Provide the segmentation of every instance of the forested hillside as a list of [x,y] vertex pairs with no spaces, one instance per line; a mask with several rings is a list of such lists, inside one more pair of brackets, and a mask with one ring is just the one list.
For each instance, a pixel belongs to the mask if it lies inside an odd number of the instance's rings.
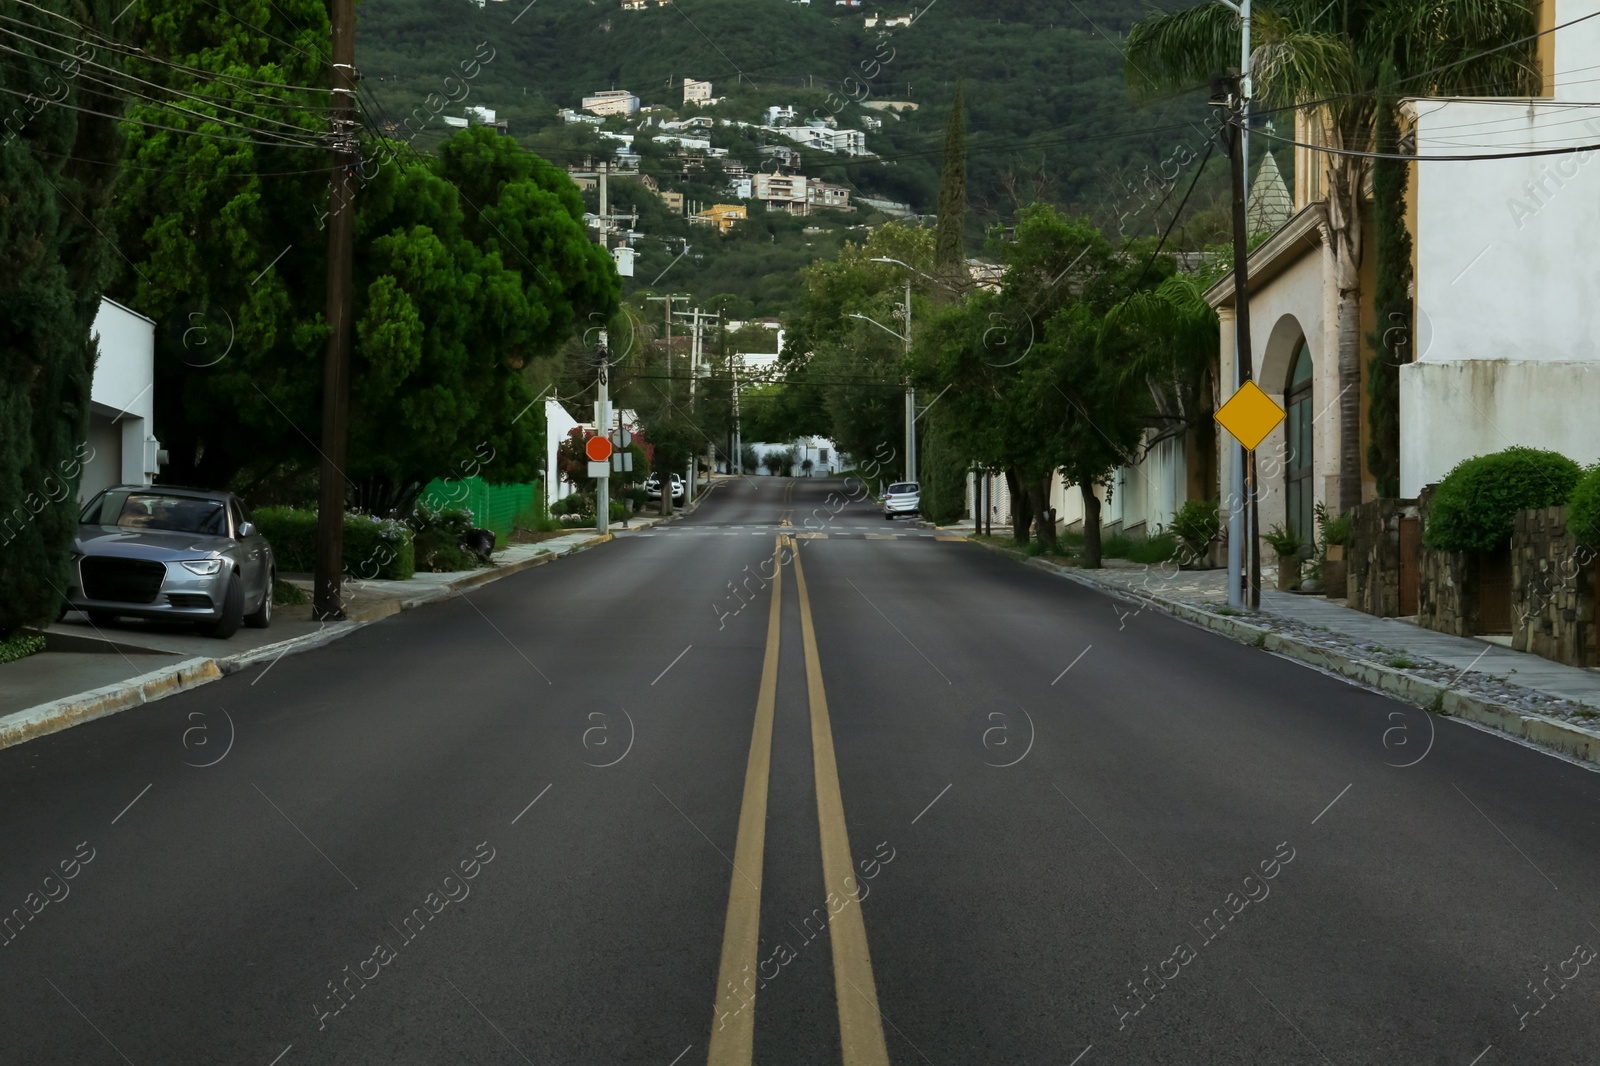
[[[683,77],[713,81],[717,95],[732,97],[716,114],[754,113],[767,103],[807,103],[828,112],[827,93],[835,99],[910,100],[921,107],[868,136],[876,161],[834,164],[830,177],[931,212],[945,115],[957,80],[966,81],[971,143],[973,211],[982,223],[1009,218],[1018,206],[1041,198],[1081,209],[1108,199],[1114,175],[1129,164],[1156,163],[1204,110],[1199,95],[1136,109],[1125,85],[1119,37],[1151,5],[1143,0],[1110,0],[1094,5],[1093,24],[1077,8],[1033,0],[935,0],[913,22],[882,37],[862,25],[865,14],[911,15],[911,5],[867,3],[861,8],[767,0],[683,0],[630,12],[613,0],[490,1],[482,10],[468,0],[362,0],[358,57],[372,95],[398,118],[435,91],[484,40],[496,51],[471,85],[469,102],[496,109],[518,139],[552,122],[556,106],[578,107],[582,95],[615,86],[633,91],[647,104],[681,105]],[[846,126],[858,110],[853,104],[838,116]]]

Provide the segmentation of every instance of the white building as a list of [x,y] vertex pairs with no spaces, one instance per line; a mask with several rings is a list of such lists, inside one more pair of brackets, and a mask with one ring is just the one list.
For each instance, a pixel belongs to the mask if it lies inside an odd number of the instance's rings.
[[604,118],[597,115],[582,114],[569,108],[563,108],[558,110],[558,115],[565,124],[577,123],[588,124],[597,126],[603,124]]
[[559,478],[557,456],[560,444],[565,440],[572,429],[581,424],[569,414],[562,402],[553,398],[545,399],[545,409],[547,432],[545,472],[546,507],[558,500],[578,490],[576,486]]
[[[1555,450],[1585,465],[1600,459],[1600,302],[1595,296],[1600,271],[1600,164],[1593,149],[1577,153],[1467,162],[1412,163],[1415,306],[1415,362],[1400,367],[1401,497],[1413,497],[1427,484],[1438,482],[1460,460],[1517,444]],[[1542,95],[1526,99],[1416,99],[1408,102],[1419,156],[1509,154],[1600,144],[1600,88],[1586,71],[1600,52],[1600,0],[1544,0],[1540,27],[1560,27],[1539,39]]]
[[769,131],[816,150],[855,156],[864,156],[869,154],[866,149],[864,132],[858,130],[830,129],[825,126],[778,126],[766,127]]
[[708,103],[712,98],[712,83],[708,81],[702,81],[686,78],[683,83],[683,104],[700,103]]
[[[159,441],[153,436],[154,366],[154,321],[111,300],[103,297],[90,331],[100,346],[92,380],[87,455],[78,491],[81,502],[103,489],[118,484],[151,485],[163,459]],[[207,321],[185,333],[186,350],[197,368],[223,358],[233,340],[226,325]]]
[[796,107],[775,105],[766,108],[764,123],[769,126],[775,126],[794,121],[797,117]]
[[640,107],[640,99],[626,90],[607,90],[582,98],[582,108],[596,115],[605,116],[617,115],[630,116],[638,112]]

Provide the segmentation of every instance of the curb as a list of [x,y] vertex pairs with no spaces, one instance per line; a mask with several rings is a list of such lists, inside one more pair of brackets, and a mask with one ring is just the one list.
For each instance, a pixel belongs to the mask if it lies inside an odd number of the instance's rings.
[[8,747],[185,691],[221,678],[223,673],[217,660],[208,658],[195,658],[94,690],[43,704],[0,718],[0,749]]
[[38,705],[0,717],[0,750],[5,748],[142,705],[215,681],[258,663],[326,645],[383,618],[442,599],[466,589],[477,587],[614,539],[610,533],[585,540],[561,552],[547,551],[517,562],[480,571],[428,594],[400,601],[388,601],[321,630],[228,656],[192,658],[121,682]]
[[[1117,586],[1101,583],[1073,568],[1067,568],[1032,557],[1023,563],[1120,599],[1148,605],[1188,623],[1217,632],[1236,641],[1312,665],[1442,716],[1462,718],[1593,765],[1600,765],[1600,731],[1523,710],[1475,696],[1385,666],[1351,657],[1250,623]],[[981,542],[973,542],[1004,556],[1009,553]]]

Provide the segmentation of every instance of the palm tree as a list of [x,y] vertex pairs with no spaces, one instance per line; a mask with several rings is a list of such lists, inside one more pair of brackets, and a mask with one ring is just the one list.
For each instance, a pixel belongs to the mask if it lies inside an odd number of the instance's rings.
[[[1374,151],[1395,152],[1396,145],[1375,145],[1381,72],[1390,67],[1407,95],[1512,95],[1532,93],[1539,77],[1528,46],[1506,47],[1533,32],[1534,8],[1521,0],[1331,0],[1253,0],[1251,74],[1257,101],[1305,115],[1310,140],[1324,148],[1326,204],[1337,293],[1338,363],[1340,422],[1340,512],[1347,511],[1361,501],[1360,435],[1362,210]],[[1189,9],[1148,17],[1134,26],[1127,40],[1127,80],[1142,93],[1195,87],[1238,61],[1240,18],[1226,4],[1209,0]]]

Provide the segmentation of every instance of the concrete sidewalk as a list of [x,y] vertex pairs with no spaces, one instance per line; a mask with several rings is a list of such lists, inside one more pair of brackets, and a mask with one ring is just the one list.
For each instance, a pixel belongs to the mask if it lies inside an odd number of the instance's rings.
[[[197,635],[191,627],[126,619],[102,629],[75,612],[45,630],[46,651],[0,667],[0,748],[204,684],[257,663],[271,664],[282,656],[320,646],[390,615],[451,596],[609,540],[592,529],[581,529],[533,544],[514,544],[493,554],[494,567],[449,573],[419,573],[407,581],[351,580],[343,586],[348,620],[332,623],[312,621],[310,604],[276,608],[270,629],[242,628],[227,641]],[[310,592],[310,577],[283,577]],[[646,528],[658,519],[634,519],[631,529]]]

